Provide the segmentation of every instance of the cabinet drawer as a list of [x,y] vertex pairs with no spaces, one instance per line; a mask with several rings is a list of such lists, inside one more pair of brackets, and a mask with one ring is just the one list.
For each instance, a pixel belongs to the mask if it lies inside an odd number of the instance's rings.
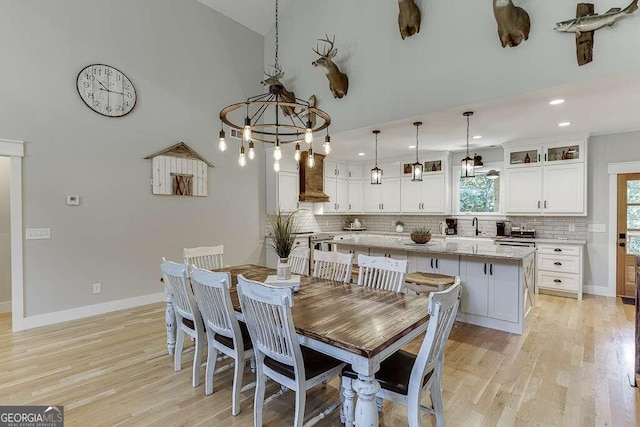
[[570,274],[539,271],[538,276],[538,287],[567,291],[578,291],[580,283],[578,282],[579,276]]
[[537,244],[537,250],[538,254],[550,254],[561,255],[580,256],[580,246],[559,245],[545,244]]
[[577,257],[560,255],[538,254],[537,261],[539,270],[558,272],[578,274],[580,271],[580,259]]

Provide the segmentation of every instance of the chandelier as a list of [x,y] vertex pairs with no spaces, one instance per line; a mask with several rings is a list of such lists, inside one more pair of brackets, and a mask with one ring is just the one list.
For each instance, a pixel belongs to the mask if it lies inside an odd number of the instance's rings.
[[300,142],[306,144],[305,150],[308,151],[307,164],[310,168],[315,164],[313,146],[314,133],[327,129],[324,145],[325,154],[329,154],[331,150],[328,128],[332,119],[327,113],[315,107],[315,103],[296,98],[294,93],[287,90],[281,81],[285,75],[278,62],[279,37],[278,24],[278,0],[275,1],[275,61],[270,72],[265,71],[266,79],[261,83],[268,88],[268,92],[248,98],[246,101],[227,106],[220,111],[221,127],[219,145],[220,151],[225,151],[227,147],[225,136],[224,125],[241,132],[242,136],[238,162],[241,167],[246,166],[245,142],[248,146],[248,156],[251,161],[255,157],[254,142],[274,144],[273,157],[274,162],[273,167],[276,172],[280,170],[279,162],[282,157],[281,144],[295,143],[295,160],[299,163],[301,156]]

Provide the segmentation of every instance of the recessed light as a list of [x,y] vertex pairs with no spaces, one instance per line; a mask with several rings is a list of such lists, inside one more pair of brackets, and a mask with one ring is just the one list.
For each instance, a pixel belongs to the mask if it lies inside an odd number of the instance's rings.
[[559,105],[565,102],[565,100],[563,99],[554,99],[549,102],[550,105]]
[[481,139],[484,137],[481,135],[476,135],[471,138],[477,140],[479,139]]
[[363,152],[358,153],[359,156],[363,156],[366,154]]
[[416,146],[415,145],[411,145],[407,148],[412,149],[416,148]]
[[572,124],[572,122],[562,122],[558,123],[559,128],[560,127],[564,127],[568,126]]

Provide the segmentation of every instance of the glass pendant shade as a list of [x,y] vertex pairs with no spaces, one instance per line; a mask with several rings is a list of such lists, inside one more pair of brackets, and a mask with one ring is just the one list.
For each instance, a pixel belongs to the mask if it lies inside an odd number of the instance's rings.
[[383,171],[376,166],[372,169],[371,170],[371,184],[377,185],[382,183],[382,179]]
[[244,146],[241,146],[240,149],[240,153],[238,161],[239,166],[244,167],[246,166],[246,159]]
[[300,147],[299,143],[296,143],[295,147],[294,158],[297,163],[299,163],[301,159],[301,154]]
[[411,164],[412,176],[412,181],[422,181],[423,168],[423,164],[419,162],[418,162]]
[[225,133],[224,130],[221,130],[219,134],[219,138],[218,149],[222,152],[223,152],[227,149],[227,145],[225,137]]
[[249,149],[248,156],[250,160],[252,160],[256,157],[255,156],[254,144],[252,140],[250,143],[249,141]]
[[461,177],[464,178],[470,178],[475,177],[475,174],[474,159],[467,155],[461,162]]

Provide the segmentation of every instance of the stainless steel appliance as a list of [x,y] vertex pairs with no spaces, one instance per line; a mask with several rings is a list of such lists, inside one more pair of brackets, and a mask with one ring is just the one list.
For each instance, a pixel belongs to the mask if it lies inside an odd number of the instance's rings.
[[511,236],[512,232],[511,222],[509,221],[497,221],[496,224],[496,235],[499,236]]
[[457,233],[457,219],[453,219],[447,218],[449,219],[445,219],[447,226],[446,230],[445,230],[447,235],[456,235]]

